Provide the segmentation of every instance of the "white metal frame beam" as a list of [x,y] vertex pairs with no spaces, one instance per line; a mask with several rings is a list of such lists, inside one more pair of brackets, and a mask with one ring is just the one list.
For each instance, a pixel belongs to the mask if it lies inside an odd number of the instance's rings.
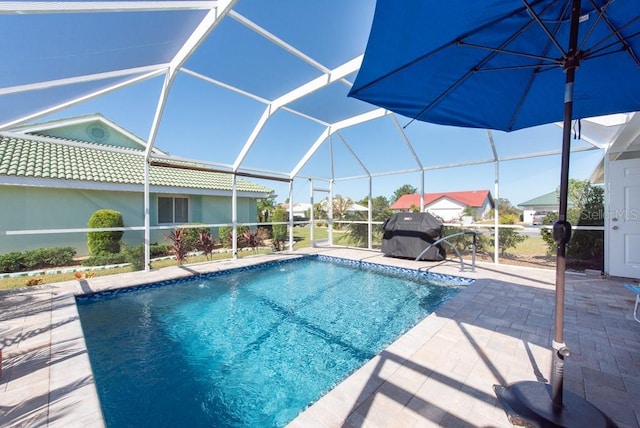
[[178,10],[205,10],[215,8],[219,2],[211,0],[207,1],[95,1],[54,1],[4,1],[0,2],[0,14],[36,14],[77,13],[145,12],[155,11]]
[[162,74],[164,70],[156,70],[147,73],[110,86],[87,94],[51,107],[11,121],[0,125],[0,130],[7,129],[29,121],[64,109],[83,102],[120,89],[127,86],[132,85],[151,78],[156,77]]
[[234,171],[239,168],[264,127],[268,121],[278,110],[299,99],[333,83],[358,70],[361,64],[363,55],[361,55],[334,69],[308,82],[285,94],[269,103],[255,126],[236,159],[234,163]]

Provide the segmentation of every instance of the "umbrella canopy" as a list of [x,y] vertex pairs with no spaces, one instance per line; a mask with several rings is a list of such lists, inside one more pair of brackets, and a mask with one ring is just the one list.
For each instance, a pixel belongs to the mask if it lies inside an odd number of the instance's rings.
[[509,131],[563,120],[563,103],[565,92],[565,66],[568,61],[579,61],[574,88],[573,119],[640,110],[640,104],[640,3],[636,0],[583,0],[580,12],[580,24],[576,58],[569,58],[569,45],[571,0],[496,0],[406,1],[378,0],[370,36],[361,68],[351,91],[351,96],[418,120],[447,125],[495,129]]
[[[417,120],[454,126],[497,129],[509,131],[557,121],[563,121],[563,132],[558,222],[554,223],[553,236],[557,243],[554,357],[551,387],[533,381],[495,388],[508,413],[535,423],[564,426],[568,419],[574,419],[574,426],[610,425],[610,421],[595,408],[575,395],[569,394],[570,408],[563,405],[563,360],[571,354],[563,338],[566,245],[571,236],[571,225],[566,221],[567,207],[571,120],[608,114],[640,110],[640,2],[635,0],[490,0],[412,1],[378,0],[369,40],[361,68],[349,95]],[[544,390],[550,390],[550,400],[546,401]]]

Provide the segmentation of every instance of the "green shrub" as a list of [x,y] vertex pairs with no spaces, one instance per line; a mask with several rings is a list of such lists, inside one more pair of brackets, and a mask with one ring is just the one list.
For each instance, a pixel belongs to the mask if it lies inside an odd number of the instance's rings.
[[[521,235],[516,229],[510,228],[500,228],[498,239],[498,243],[501,256],[505,254],[507,249],[514,248],[519,244],[529,238],[525,235]],[[516,224],[519,220],[519,215],[514,213],[510,214],[506,214],[499,217],[499,224]]]
[[150,256],[151,258],[160,257],[166,256],[171,254],[171,246],[170,244],[166,244],[152,243],[150,246]]
[[[183,238],[182,236],[183,243],[187,250],[188,251],[193,251],[197,249],[197,245],[199,240],[200,233],[210,233],[210,228],[206,227],[200,227],[196,228],[181,228],[183,231]],[[190,223],[194,225],[199,223]]]
[[[287,225],[281,224],[274,224],[272,227],[272,244],[275,251],[280,251],[284,249],[284,244],[287,239]],[[272,216],[272,222],[282,222],[286,221],[287,213],[285,209],[281,208],[277,208],[274,212]]]
[[[218,237],[223,247],[228,248],[232,248],[232,226],[221,226],[218,230]],[[238,237],[243,236],[244,232],[249,231],[249,226],[237,226],[237,233]]]
[[71,264],[76,253],[75,249],[71,247],[56,247],[52,248],[44,248],[27,251],[24,254],[24,264],[27,269],[32,269],[38,267],[48,267],[63,266]]
[[13,252],[0,255],[0,272],[6,273],[10,273],[40,268],[70,265],[73,261],[76,251],[71,247],[54,247],[52,248],[43,248],[21,252]]
[[11,273],[20,271],[24,270],[25,266],[24,261],[24,257],[23,253],[17,252],[13,252],[0,255],[0,272],[7,273]]
[[[473,234],[466,234],[452,237],[447,239],[448,242],[459,251],[463,253],[466,252],[471,252],[473,248]],[[476,237],[476,251],[478,252],[485,251],[488,246],[490,238],[479,233]],[[453,227],[445,226],[443,236],[450,236],[462,232],[461,229]],[[449,251],[448,245],[442,244],[446,251]]]
[[87,259],[86,259],[81,263],[85,266],[102,266],[106,265],[126,263],[127,261],[126,255],[123,253],[102,253],[104,254],[93,255]]
[[125,244],[123,247],[122,251],[126,263],[130,263],[135,270],[143,270],[145,267],[145,252],[144,243],[136,246],[129,246]]
[[[88,242],[88,246],[91,256],[95,256],[107,253],[115,254],[120,252],[123,231],[104,231],[100,232],[87,232]],[[102,209],[93,213],[89,220],[88,225],[89,228],[106,228],[123,227],[124,225],[122,216],[120,212],[114,210]]]

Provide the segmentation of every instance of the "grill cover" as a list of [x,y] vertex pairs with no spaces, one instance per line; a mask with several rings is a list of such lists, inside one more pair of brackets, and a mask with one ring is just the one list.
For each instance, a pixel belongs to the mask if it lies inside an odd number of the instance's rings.
[[[384,233],[382,241],[382,251],[384,255],[401,258],[409,258],[414,259],[432,243],[443,237],[443,223],[427,212],[422,213],[396,213],[383,224]],[[422,255],[421,260],[440,261],[446,259],[446,253],[439,243]]]

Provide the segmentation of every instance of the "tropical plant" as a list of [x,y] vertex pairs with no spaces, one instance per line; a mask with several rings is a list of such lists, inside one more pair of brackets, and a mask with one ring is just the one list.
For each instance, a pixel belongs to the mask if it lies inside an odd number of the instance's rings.
[[[205,227],[190,227],[188,228],[180,228],[184,230],[183,236],[184,244],[187,248],[188,251],[193,251],[197,249],[197,245],[199,240],[200,233],[209,233],[211,228]],[[190,223],[190,225],[196,225],[200,223]]]
[[255,230],[250,230],[244,231],[242,235],[239,237],[239,241],[243,243],[245,246],[250,247],[256,251],[257,251],[257,248],[264,245],[264,241],[268,235],[268,233],[264,228],[259,228]]
[[207,259],[209,259],[212,253],[215,246],[215,241],[212,237],[211,233],[207,231],[208,232],[200,232],[198,236],[198,241],[195,247],[200,251],[202,251]]
[[169,234],[165,236],[165,240],[169,240],[171,243],[170,253],[175,257],[176,261],[180,264],[184,263],[188,250],[184,240],[184,229],[175,229],[177,230],[172,230]]
[[[121,241],[123,235],[123,231],[111,231],[89,232],[87,234],[89,251],[92,256],[107,253],[120,253]],[[124,225],[122,216],[120,212],[114,210],[102,209],[93,213],[88,222],[88,228],[110,228],[123,227]]]
[[[228,248],[232,248],[232,236],[233,226],[220,226],[218,230],[218,237],[223,247]],[[249,226],[243,226],[237,226],[237,235],[240,236],[247,230],[249,230]]]

